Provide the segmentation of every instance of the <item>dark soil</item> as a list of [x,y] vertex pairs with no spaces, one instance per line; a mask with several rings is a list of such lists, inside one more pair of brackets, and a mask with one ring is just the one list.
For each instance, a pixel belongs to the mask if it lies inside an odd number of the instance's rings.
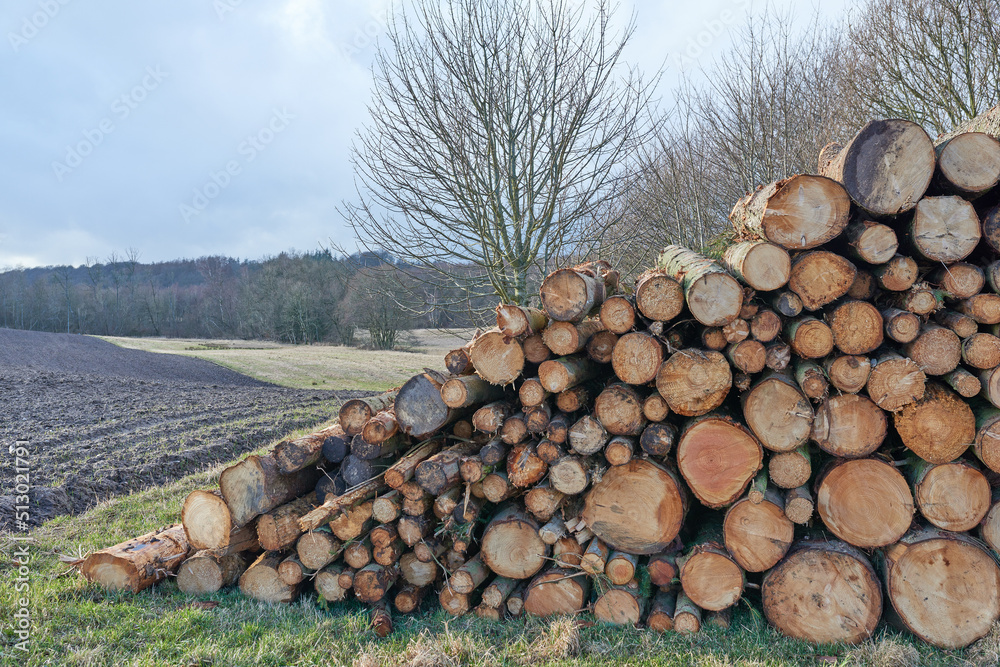
[[31,485],[30,526],[62,513],[78,513],[109,497],[164,483],[253,450],[293,430],[318,424],[335,416],[341,401],[373,392],[288,389],[262,382],[200,359],[126,349],[86,336],[21,331],[0,328],[0,457],[0,531],[24,528],[13,524],[15,460],[10,452],[17,441],[27,441]]

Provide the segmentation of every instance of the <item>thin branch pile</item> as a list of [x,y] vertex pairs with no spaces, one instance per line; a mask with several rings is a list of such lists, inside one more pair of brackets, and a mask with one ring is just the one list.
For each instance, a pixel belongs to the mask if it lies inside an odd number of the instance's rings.
[[731,609],[746,596],[785,635],[818,643],[863,641],[883,618],[942,648],[962,647],[984,636],[1000,614],[1000,239],[998,109],[934,143],[917,124],[896,120],[872,121],[847,143],[824,148],[818,170],[765,185],[741,199],[731,213],[736,239],[717,259],[676,245],[664,248],[655,265],[624,290],[616,271],[603,260],[554,271],[541,284],[541,308],[499,305],[496,326],[446,356],[444,371],[426,370],[393,392],[344,404],[338,425],[280,444],[267,456],[251,456],[221,473],[218,490],[195,491],[184,501],[181,524],[93,554],[80,567],[85,576],[113,588],[139,591],[174,573],[180,590],[200,595],[234,584],[253,599],[289,603],[310,588],[330,604],[352,597],[371,608],[377,633],[391,632],[392,614],[414,612],[430,597],[449,613],[493,619],[590,611],[601,621],[692,633],[711,619],[726,623]]

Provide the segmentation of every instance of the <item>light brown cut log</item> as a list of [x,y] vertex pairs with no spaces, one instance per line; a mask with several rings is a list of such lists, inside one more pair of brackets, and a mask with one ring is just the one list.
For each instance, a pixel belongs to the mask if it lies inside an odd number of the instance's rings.
[[427,563],[431,563],[441,558],[448,549],[447,545],[442,541],[435,538],[426,538],[416,545],[413,552],[415,556],[420,562]]
[[583,455],[591,455],[599,452],[604,448],[610,436],[607,431],[596,417],[591,415],[584,415],[570,427],[568,438],[571,448],[576,452]]
[[763,609],[767,620],[785,636],[818,644],[837,643],[856,644],[871,638],[882,614],[882,595],[880,581],[870,562],[861,551],[841,542],[817,539],[799,541],[785,559],[765,575],[762,584]]
[[887,308],[881,312],[884,324],[885,335],[895,342],[902,343],[909,343],[919,335],[921,327],[921,321],[919,317],[911,312],[895,308]]
[[347,400],[341,407],[338,415],[341,427],[348,436],[354,436],[360,434],[364,426],[375,414],[392,406],[398,391],[396,389],[371,397]]
[[731,343],[726,350],[726,355],[731,363],[738,371],[749,375],[758,373],[764,369],[766,364],[766,351],[763,344],[755,340],[745,340],[737,343]]
[[974,406],[973,412],[976,418],[976,434],[974,442],[974,452],[977,458],[988,468],[994,472],[1000,472],[1000,410],[991,404],[979,403]]
[[495,608],[501,607],[507,599],[521,583],[519,580],[503,577],[495,577],[483,591],[482,596],[482,604]]
[[590,482],[589,469],[580,457],[572,456],[565,456],[549,466],[549,481],[558,490],[567,495],[573,495],[581,493],[587,488]]
[[683,286],[686,303],[693,316],[705,326],[721,326],[738,317],[743,304],[743,293],[738,281],[716,263],[695,252],[679,246],[668,246],[663,249],[656,262],[658,268],[664,269],[666,274],[674,279]]
[[961,342],[961,356],[964,363],[975,369],[983,370],[993,368],[1000,365],[1000,338],[988,333],[975,333]]
[[558,567],[564,567],[578,569],[580,565],[584,549],[584,546],[573,536],[568,536],[559,539],[553,546],[553,557]]
[[557,568],[552,568],[535,577],[528,585],[524,592],[523,610],[531,615],[544,617],[556,615],[576,614],[585,607],[589,599],[590,587],[589,579],[581,572]]
[[995,553],[1000,549],[1000,490],[993,488],[991,495],[991,505],[979,528],[979,534],[981,538]]
[[476,375],[467,375],[449,379],[441,387],[441,397],[446,406],[453,409],[464,408],[477,404],[486,403],[500,399],[503,395],[503,390],[500,386],[492,385]]
[[894,414],[894,426],[904,445],[921,458],[931,463],[947,463],[959,457],[974,441],[976,433],[974,414],[967,403],[950,390],[936,383],[928,383],[923,397]]
[[879,407],[866,396],[854,394],[844,394],[828,397],[817,411],[812,429],[811,438],[822,449],[833,456],[845,458],[858,458],[867,456],[878,449],[887,436],[888,426],[886,415]]
[[[525,354],[520,342],[516,339],[506,337],[497,329],[492,329],[475,339],[471,344],[470,352],[473,364],[479,377],[492,384],[504,386],[514,382],[520,375],[525,363]],[[399,409],[397,400],[397,414]]]
[[365,534],[373,526],[372,515],[373,501],[367,500],[343,509],[329,524],[329,526],[337,538],[343,541],[353,540]]
[[622,585],[616,585],[609,587],[600,594],[593,605],[593,612],[598,621],[618,625],[636,626],[642,618],[649,603],[648,597],[643,595],[638,581],[634,580]]
[[513,413],[514,409],[510,402],[506,401],[496,401],[480,407],[473,415],[472,422],[475,429],[483,433],[495,433],[500,430],[505,420]]
[[774,340],[781,333],[782,325],[781,317],[774,311],[769,309],[760,309],[750,321],[750,331],[753,338],[763,343],[768,343]]
[[878,285],[887,290],[900,292],[909,289],[914,283],[918,276],[918,265],[912,258],[902,255],[896,255],[889,261],[872,269],[871,273]]
[[296,544],[296,552],[303,565],[312,570],[319,570],[335,560],[343,550],[344,546],[343,542],[333,535],[332,531],[320,529],[303,534]]
[[506,472],[502,471],[494,471],[485,477],[483,481],[483,489],[486,499],[493,503],[499,503],[515,494],[517,489],[509,482]]
[[218,558],[208,551],[199,551],[189,557],[182,563],[177,571],[177,584],[180,591],[190,595],[201,595],[215,592],[236,583],[241,575],[245,571],[247,564],[242,554],[236,553],[226,555]]
[[561,322],[555,321],[551,322],[542,333],[544,342],[554,354],[561,356],[571,355],[584,350],[591,337],[603,327],[597,319],[587,319],[580,322]]
[[943,304],[944,293],[935,289],[925,282],[917,282],[905,292],[895,293],[893,301],[901,308],[917,315],[927,315],[940,308]]
[[849,222],[850,200],[846,191],[840,184],[824,176],[796,175],[761,187],[741,199],[730,212],[730,219],[738,234],[750,238],[763,238],[789,250],[804,250],[819,246],[838,236]]
[[825,526],[839,538],[850,544],[862,548],[880,547],[896,542],[909,528],[914,512],[913,497],[903,475],[891,464],[877,458],[833,460],[821,474],[817,481],[816,508]]
[[676,605],[677,591],[659,591],[655,595],[651,604],[649,612],[646,619],[646,627],[650,630],[661,633],[673,630],[674,626],[673,619]]
[[[434,560],[421,561],[416,552],[402,554],[399,563],[400,576],[408,583],[415,586],[421,587],[430,585],[436,580],[440,572],[440,568]],[[444,553],[445,549],[443,545],[438,545],[439,551],[435,552],[435,557],[439,557]]]
[[449,584],[456,593],[467,595],[471,593],[487,580],[491,572],[482,561],[481,555],[477,555],[469,560],[451,574]]
[[601,366],[586,357],[561,357],[561,358],[545,361],[539,367],[538,376],[544,388],[553,393],[558,393],[576,386],[600,374]]
[[703,347],[709,350],[722,350],[726,347],[728,343],[721,327],[704,327],[701,333],[701,343]]
[[794,537],[794,525],[784,514],[784,503],[780,495],[774,490],[769,490],[762,501],[756,504],[745,498],[739,500],[730,507],[725,516],[723,528],[726,549],[740,567],[749,572],[763,572],[774,566],[784,557],[791,545]]
[[442,445],[442,440],[433,440],[419,446],[401,458],[385,471],[384,476],[385,484],[394,489],[398,489],[413,478],[418,465],[438,452]]
[[961,367],[945,375],[941,378],[946,384],[957,392],[961,396],[965,398],[971,398],[976,396],[982,391],[982,384],[978,377]]
[[898,240],[895,232],[891,227],[871,220],[860,219],[849,224],[845,230],[843,238],[847,243],[848,250],[853,257],[873,265],[883,264],[891,259],[896,253],[898,246]]
[[460,473],[463,480],[470,485],[480,481],[488,472],[482,461],[480,456],[478,455],[471,455],[463,456],[460,462]]
[[576,322],[581,320],[596,308],[601,306],[606,297],[616,290],[618,282],[618,275],[607,262],[597,261],[555,271],[551,273],[543,280],[540,290],[542,306],[551,320]]
[[239,580],[240,593],[248,597],[262,602],[290,604],[297,596],[301,586],[295,585],[289,585],[282,581],[278,573],[277,569],[284,558],[280,552],[264,552],[251,566],[244,571]]
[[876,216],[898,215],[912,209],[921,198],[928,187],[935,171],[936,157],[933,144],[924,129],[913,122],[895,119],[869,121],[836,155],[825,154],[826,161],[820,164],[820,173],[841,183],[854,202],[862,209]]
[[760,241],[745,241],[727,247],[722,256],[722,265],[743,282],[757,291],[770,291],[779,289],[787,283],[790,274],[791,262],[787,251],[779,245]]
[[639,564],[639,558],[635,555],[620,551],[614,551],[609,554],[605,567],[605,574],[613,585],[619,586],[626,585],[633,580],[638,572]]
[[802,299],[792,291],[784,290],[776,293],[771,300],[771,304],[775,311],[786,318],[796,317],[800,314],[803,308]]
[[732,380],[732,373],[729,364],[723,355],[715,351],[703,351],[695,349],[687,349],[674,353],[661,366],[656,376],[656,384],[658,392],[667,402],[672,411],[682,416],[695,416],[707,413],[719,406],[730,391]]
[[353,588],[356,596],[361,602],[372,604],[384,598],[386,594],[395,582],[399,575],[399,570],[397,566],[387,567],[377,564],[369,564],[355,573]]
[[292,555],[285,558],[278,566],[278,574],[280,579],[287,585],[296,585],[300,584],[315,573],[303,565],[296,555]]
[[588,357],[598,363],[604,364],[611,363],[613,358],[613,351],[620,336],[612,332],[603,330],[594,334],[589,341],[586,347]]
[[303,532],[299,525],[299,520],[318,505],[316,493],[309,493],[260,516],[257,525],[257,532],[260,545],[265,551],[282,551],[292,546]]
[[925,391],[926,376],[915,362],[888,349],[880,351],[872,360],[873,364],[867,384],[867,394],[881,409],[891,412],[895,412],[921,398]]
[[981,395],[995,406],[1000,406],[1000,367],[982,371],[978,374],[981,382]]
[[255,517],[303,495],[314,488],[319,477],[319,472],[314,468],[309,468],[289,474],[280,473],[276,462],[272,456],[263,456],[251,455],[242,461],[225,469],[220,476],[219,482],[221,491],[232,516],[232,520],[235,525],[244,525]]
[[607,545],[598,538],[594,537],[585,549],[581,559],[581,569],[585,572],[593,576],[598,576],[604,573],[606,567],[606,563],[611,551]]
[[343,559],[346,564],[353,569],[358,570],[363,568],[372,562],[372,546],[370,540],[366,539],[359,541],[353,541],[345,545],[343,552]]
[[788,366],[791,361],[792,352],[790,346],[781,341],[775,341],[766,346],[765,364],[769,369],[777,371],[784,371]]
[[390,439],[399,432],[399,426],[396,420],[394,410],[389,409],[378,413],[371,418],[364,426],[361,434],[364,441],[373,444],[379,444]]
[[915,362],[926,375],[943,375],[955,369],[962,360],[962,344],[960,339],[952,330],[933,324],[926,324],[918,337],[903,347],[904,354]]
[[812,251],[798,256],[793,263],[787,287],[801,298],[805,310],[816,310],[846,295],[855,278],[856,268],[851,262],[837,254],[826,251]]
[[647,384],[653,382],[664,358],[664,348],[658,339],[646,333],[640,332],[627,333],[618,339],[612,354],[612,366],[617,377],[626,383],[640,385]]
[[526,582],[522,581],[508,597],[505,604],[508,616],[512,618],[520,618],[524,613],[524,598],[526,590]]
[[544,565],[549,554],[549,546],[542,541],[538,534],[539,525],[533,518],[514,506],[510,506],[496,513],[482,535],[481,550],[483,562],[497,575],[514,579],[525,579],[537,573]]
[[807,447],[803,446],[790,452],[775,453],[771,455],[768,461],[768,475],[770,482],[783,489],[794,489],[807,483],[812,475],[811,458]]
[[824,369],[830,382],[837,390],[847,393],[856,393],[864,389],[867,384],[871,370],[871,363],[868,357],[852,355],[840,355],[828,358],[824,361]]
[[686,594],[681,591],[677,593],[675,607],[674,618],[674,630],[681,634],[691,634],[700,632],[701,628],[701,609],[694,604]]
[[566,496],[552,485],[549,480],[545,480],[527,492],[524,497],[525,508],[540,521],[548,521],[555,515]]
[[654,391],[644,399],[642,406],[643,414],[649,422],[660,422],[666,419],[670,414],[670,410],[669,405],[666,401],[659,393]]
[[966,259],[975,248],[981,239],[980,221],[973,206],[963,198],[956,196],[944,196],[942,197],[926,197],[918,202],[912,221],[910,222],[908,239],[914,248],[921,256],[930,261],[948,264]]
[[639,440],[639,444],[643,451],[650,455],[664,457],[668,455],[672,449],[677,439],[678,432],[677,427],[669,423],[654,422],[646,426],[641,435]]
[[1000,616],[1000,569],[994,556],[973,539],[965,535],[930,529],[918,529],[910,532],[897,543],[885,550],[882,566],[887,598],[903,626],[922,640],[941,648],[956,649],[964,647],[986,635]]
[[606,299],[601,307],[599,318],[604,328],[612,333],[619,335],[624,334],[632,330],[636,324],[636,311],[633,296],[615,295]]
[[760,444],[747,428],[730,418],[717,414],[711,414],[690,420],[685,426],[680,437],[677,449],[677,459],[678,467],[688,486],[701,503],[711,508],[716,509],[729,505],[739,497],[762,466],[763,450]]
[[[299,521],[300,528],[305,532],[315,529],[343,510],[353,507],[375,496],[387,487],[381,478],[373,478],[341,495],[325,501],[323,505],[303,516]],[[370,517],[370,508],[368,512]]]
[[814,401],[821,401],[827,396],[829,385],[828,380],[819,365],[806,359],[798,360],[794,369],[796,381],[801,389],[803,394]]
[[665,322],[672,320],[680,314],[684,307],[684,292],[679,282],[661,270],[653,269],[645,272],[638,277],[635,283],[635,304],[642,315],[650,320]]
[[794,450],[807,441],[812,428],[814,413],[811,405],[790,377],[784,374],[770,373],[765,376],[741,396],[743,415],[747,424],[766,449],[778,452]]
[[980,324],[987,324],[991,325],[1000,323],[1000,295],[983,293],[978,294],[959,302],[955,305],[955,309],[960,313],[970,316]]
[[608,385],[597,397],[594,404],[594,415],[609,434],[616,435],[639,435],[645,426],[646,420],[642,410],[643,396],[632,386],[620,383]]
[[525,336],[542,332],[548,323],[547,315],[541,309],[512,305],[498,305],[496,309],[497,320],[497,327],[503,335],[512,338]]
[[683,487],[674,473],[648,460],[634,459],[627,464],[610,468],[587,494],[582,517],[594,534],[615,549],[635,554],[658,553],[667,547],[678,534],[687,510],[687,498]]
[[418,587],[411,584],[402,584],[398,589],[393,599],[393,605],[398,612],[405,614],[412,613],[418,609],[423,599],[431,589],[430,585]]
[[438,597],[440,607],[446,612],[452,616],[459,617],[468,613],[471,609],[473,604],[469,595],[456,593],[450,585],[444,585],[441,590]]
[[534,334],[525,338],[522,342],[522,350],[525,360],[530,363],[537,364],[544,362],[553,355],[542,339],[541,334]]
[[992,189],[1000,179],[1000,142],[995,138],[983,132],[966,132],[945,140],[935,142],[938,156],[938,173],[941,183],[953,192],[966,196],[973,197],[980,195]]
[[855,278],[846,295],[852,299],[870,301],[874,299],[878,286],[872,274],[868,271],[859,269],[856,273]]
[[941,267],[930,274],[929,280],[933,284],[939,285],[941,289],[947,292],[955,299],[966,299],[978,294],[983,288],[985,284],[985,275],[981,268],[973,264],[962,262],[957,262],[947,266]]
[[272,453],[279,469],[282,474],[290,474],[299,471],[320,461],[323,457],[323,445],[327,437],[343,437],[344,431],[338,424],[329,429],[291,440],[283,440],[276,445]]
[[917,460],[912,462],[909,472],[917,508],[926,520],[940,529],[956,532],[969,531],[976,527],[986,515],[990,507],[991,492],[989,482],[976,465],[962,459],[949,463],[936,465]]
[[404,384],[396,396],[395,407],[396,418],[400,428],[403,432],[419,440],[431,435],[446,425],[458,419],[462,412],[449,408],[444,402],[441,396],[441,389],[447,377],[426,372],[414,376]]
[[452,514],[460,499],[463,495],[464,489],[460,486],[453,486],[436,497],[433,502],[433,510],[436,517],[442,519]]
[[592,381],[572,387],[556,394],[556,407],[564,413],[569,414],[582,410],[588,409],[593,400],[600,391],[603,385],[600,381]]
[[975,334],[978,330],[978,324],[972,317],[954,311],[946,310],[939,310],[934,315],[934,319],[937,323],[950,329],[963,339]]
[[443,450],[416,465],[415,478],[419,485],[432,495],[438,495],[461,482],[461,474],[460,465],[462,457],[478,452],[480,448],[474,441],[470,443],[459,443],[447,449]]
[[824,357],[832,351],[834,346],[834,337],[831,328],[825,323],[811,316],[803,316],[788,322],[785,329],[786,339],[792,349],[798,356],[808,359],[812,359]]
[[545,475],[548,469],[548,465],[538,457],[534,441],[513,447],[510,451],[506,461],[506,469],[509,482],[515,487],[526,488],[538,483]]
[[690,551],[678,560],[680,581],[685,594],[701,609],[710,610],[720,610],[730,607],[738,601],[742,594],[745,584],[744,572],[720,542],[710,541],[699,541]]
[[811,521],[815,507],[813,499],[808,487],[803,485],[799,487],[788,490],[785,495],[784,510],[785,516],[795,524],[806,525]]
[[832,331],[834,344],[843,354],[856,355],[863,354],[873,351],[881,345],[883,340],[883,319],[879,311],[872,304],[862,301],[844,301],[829,309],[826,318]]
[[540,405],[523,408],[525,426],[529,434],[536,435],[545,434],[552,412],[550,405],[547,402]]
[[204,550],[238,552],[252,548],[257,544],[256,521],[244,526],[234,524],[231,513],[220,492],[214,491],[195,490],[186,497],[182,506],[181,516],[186,536],[193,551]]

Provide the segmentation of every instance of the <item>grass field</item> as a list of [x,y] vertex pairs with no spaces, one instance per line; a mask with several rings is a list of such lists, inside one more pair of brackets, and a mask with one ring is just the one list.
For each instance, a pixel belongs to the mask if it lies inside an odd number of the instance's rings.
[[[603,667],[608,665],[699,666],[758,665],[874,665],[882,667],[917,665],[1000,665],[1000,629],[966,651],[937,651],[889,628],[881,626],[873,640],[855,648],[840,645],[816,647],[782,637],[761,618],[757,593],[748,590],[752,602],[740,602],[729,629],[710,627],[691,637],[595,624],[590,616],[549,620],[523,619],[494,624],[471,617],[454,619],[436,610],[436,600],[425,600],[425,613],[409,617],[395,616],[396,632],[382,641],[369,630],[366,610],[352,602],[326,609],[309,593],[290,606],[269,606],[251,601],[231,590],[198,598],[183,595],[171,580],[138,595],[110,593],[84,581],[59,559],[76,557],[178,521],[181,501],[193,489],[214,487],[224,465],[185,477],[174,483],[106,501],[81,516],[55,518],[32,533],[29,592],[16,592],[12,584],[19,573],[11,559],[18,544],[11,537],[1,538],[0,604],[8,615],[26,595],[30,601],[32,632],[28,654],[16,650],[9,616],[5,616],[0,645],[0,665],[202,665],[215,667],[233,665],[329,665],[422,667],[564,665]],[[418,353],[415,358],[337,348],[268,346],[256,351],[236,342],[223,349],[175,349],[207,347],[206,341],[143,340],[121,342],[151,350],[174,351],[216,360],[264,379],[294,386],[314,387],[312,378],[325,378],[332,388],[380,388],[397,383],[431,359],[438,360],[440,349]]]
[[378,351],[332,345],[289,345],[258,341],[152,338],[99,337],[120,346],[154,352],[180,354],[202,358],[255,378],[294,388],[385,390],[398,386],[424,368],[442,368],[445,353],[465,343],[472,334],[466,330],[445,331],[417,330],[407,336],[408,351]]

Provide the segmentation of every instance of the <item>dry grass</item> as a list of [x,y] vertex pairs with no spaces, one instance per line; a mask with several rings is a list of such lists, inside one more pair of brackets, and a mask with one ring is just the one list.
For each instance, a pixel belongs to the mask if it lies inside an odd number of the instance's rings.
[[466,342],[472,333],[467,330],[442,331],[416,330],[407,337],[409,351],[377,351],[330,345],[290,345],[259,341],[151,338],[100,337],[122,347],[158,353],[180,354],[204,359],[252,377],[283,386],[302,389],[369,390],[383,391],[398,386],[425,368],[442,368],[444,353]]

